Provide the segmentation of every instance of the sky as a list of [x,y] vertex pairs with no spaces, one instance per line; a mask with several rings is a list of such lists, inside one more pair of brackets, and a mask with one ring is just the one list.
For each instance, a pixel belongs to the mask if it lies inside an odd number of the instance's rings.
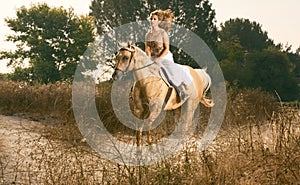
[[[300,13],[299,9],[300,5],[300,0],[284,0],[286,1],[278,0],[210,0],[213,9],[215,10],[216,14],[217,26],[232,18],[245,18],[258,23],[262,25],[263,31],[267,31],[269,38],[273,39],[276,44],[281,43],[284,45],[288,44],[293,46],[292,49],[295,50],[300,47]],[[41,2],[45,2],[50,6],[62,6],[65,8],[73,7],[76,14],[88,14],[90,10],[89,7],[92,0],[16,0],[0,1],[0,50],[8,50],[13,48],[13,44],[5,42],[6,35],[12,33],[5,23],[4,19],[8,17],[15,17],[17,9],[24,5],[29,8],[31,4],[35,4]],[[0,60],[0,73],[10,72],[13,70],[6,67],[6,62]]]
[[251,21],[255,21],[262,25],[263,31],[267,31],[269,38],[274,40],[275,44],[279,43],[288,44],[293,46],[293,51],[300,47],[300,10],[299,12],[300,4],[300,0],[284,0],[286,1],[278,0],[209,0],[212,4],[212,8],[216,10],[216,17],[218,24],[219,24],[228,20],[231,18],[246,18]]

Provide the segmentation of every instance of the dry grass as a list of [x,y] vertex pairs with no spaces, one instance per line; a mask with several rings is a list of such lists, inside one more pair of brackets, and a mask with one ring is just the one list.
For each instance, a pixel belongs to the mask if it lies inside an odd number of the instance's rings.
[[22,82],[0,81],[0,90],[1,94],[0,101],[0,112],[3,114],[10,115],[16,113],[33,113],[37,115],[44,116],[50,116],[58,119],[62,122],[67,123],[74,122],[72,113],[71,92],[71,84],[58,82],[54,84],[44,85],[36,85],[32,86]]
[[[17,157],[13,161],[5,152],[5,148],[1,147],[0,166],[0,181],[4,183],[31,184],[297,184],[300,180],[300,127],[299,104],[285,105],[277,103],[275,98],[268,94],[257,89],[247,89],[243,90],[229,89],[226,115],[220,131],[213,144],[202,153],[195,151],[195,146],[191,145],[179,154],[165,161],[149,166],[133,167],[115,164],[102,158],[94,152],[83,142],[79,132],[77,131],[71,108],[71,88],[69,84],[60,83],[49,85],[29,86],[21,83],[9,82],[0,82],[0,113],[5,114],[24,113],[46,115],[56,118],[61,124],[51,125],[47,124],[37,138],[28,138],[28,142],[22,142],[21,138],[17,139],[14,150]],[[96,100],[101,118],[111,133],[116,134],[120,132],[130,135],[134,132],[124,126],[114,117],[110,101],[110,82],[97,87],[97,95]],[[174,126],[169,119],[177,115],[177,111],[169,113],[163,125],[156,129],[157,137],[162,137],[172,130]],[[209,109],[201,109],[201,118],[206,120],[209,113]],[[199,124],[197,134],[200,138],[204,126]],[[31,152],[26,154],[25,149],[30,147]],[[27,160],[31,163],[21,163]]]

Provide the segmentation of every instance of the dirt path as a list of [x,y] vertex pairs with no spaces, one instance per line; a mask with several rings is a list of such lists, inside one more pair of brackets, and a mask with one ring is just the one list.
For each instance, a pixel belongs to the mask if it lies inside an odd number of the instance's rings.
[[0,179],[2,184],[20,183],[24,183],[25,179],[31,181],[27,170],[33,170],[27,167],[33,166],[30,156],[35,144],[38,143],[41,145],[46,144],[48,141],[39,134],[42,133],[46,126],[36,121],[33,121],[15,116],[6,116],[0,115],[0,165],[1,174]]
[[102,159],[98,154],[94,152],[85,144],[79,142],[75,144],[71,142],[58,139],[49,138],[47,135],[51,134],[51,131],[60,129],[60,127],[55,127],[55,120],[48,120],[34,121],[18,116],[6,116],[0,115],[0,184],[67,184],[78,184],[78,182],[98,182],[102,180],[103,174],[102,168],[109,169],[107,161]]

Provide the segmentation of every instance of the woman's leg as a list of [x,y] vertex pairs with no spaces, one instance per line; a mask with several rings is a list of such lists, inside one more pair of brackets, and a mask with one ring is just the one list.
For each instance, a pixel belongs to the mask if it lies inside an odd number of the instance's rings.
[[161,67],[167,72],[168,78],[173,85],[175,86],[179,86],[183,83],[187,85],[188,85],[192,82],[186,71],[179,65],[175,63],[170,62],[167,60],[162,59],[160,62]]
[[189,95],[187,92],[186,84],[189,84],[190,79],[189,78],[185,71],[178,65],[174,63],[172,63],[168,61],[162,61],[160,62],[162,70],[167,78],[167,79],[172,86],[174,86],[174,87],[182,100],[185,101],[187,98],[188,100]]

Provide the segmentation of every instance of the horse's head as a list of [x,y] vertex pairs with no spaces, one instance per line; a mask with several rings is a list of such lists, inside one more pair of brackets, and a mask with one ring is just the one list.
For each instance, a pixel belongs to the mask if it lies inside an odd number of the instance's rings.
[[135,49],[133,45],[128,44],[126,47],[122,47],[119,51],[116,56],[116,61],[115,70],[112,77],[115,80],[121,79],[124,76],[129,72],[133,70],[134,66],[134,59]]

